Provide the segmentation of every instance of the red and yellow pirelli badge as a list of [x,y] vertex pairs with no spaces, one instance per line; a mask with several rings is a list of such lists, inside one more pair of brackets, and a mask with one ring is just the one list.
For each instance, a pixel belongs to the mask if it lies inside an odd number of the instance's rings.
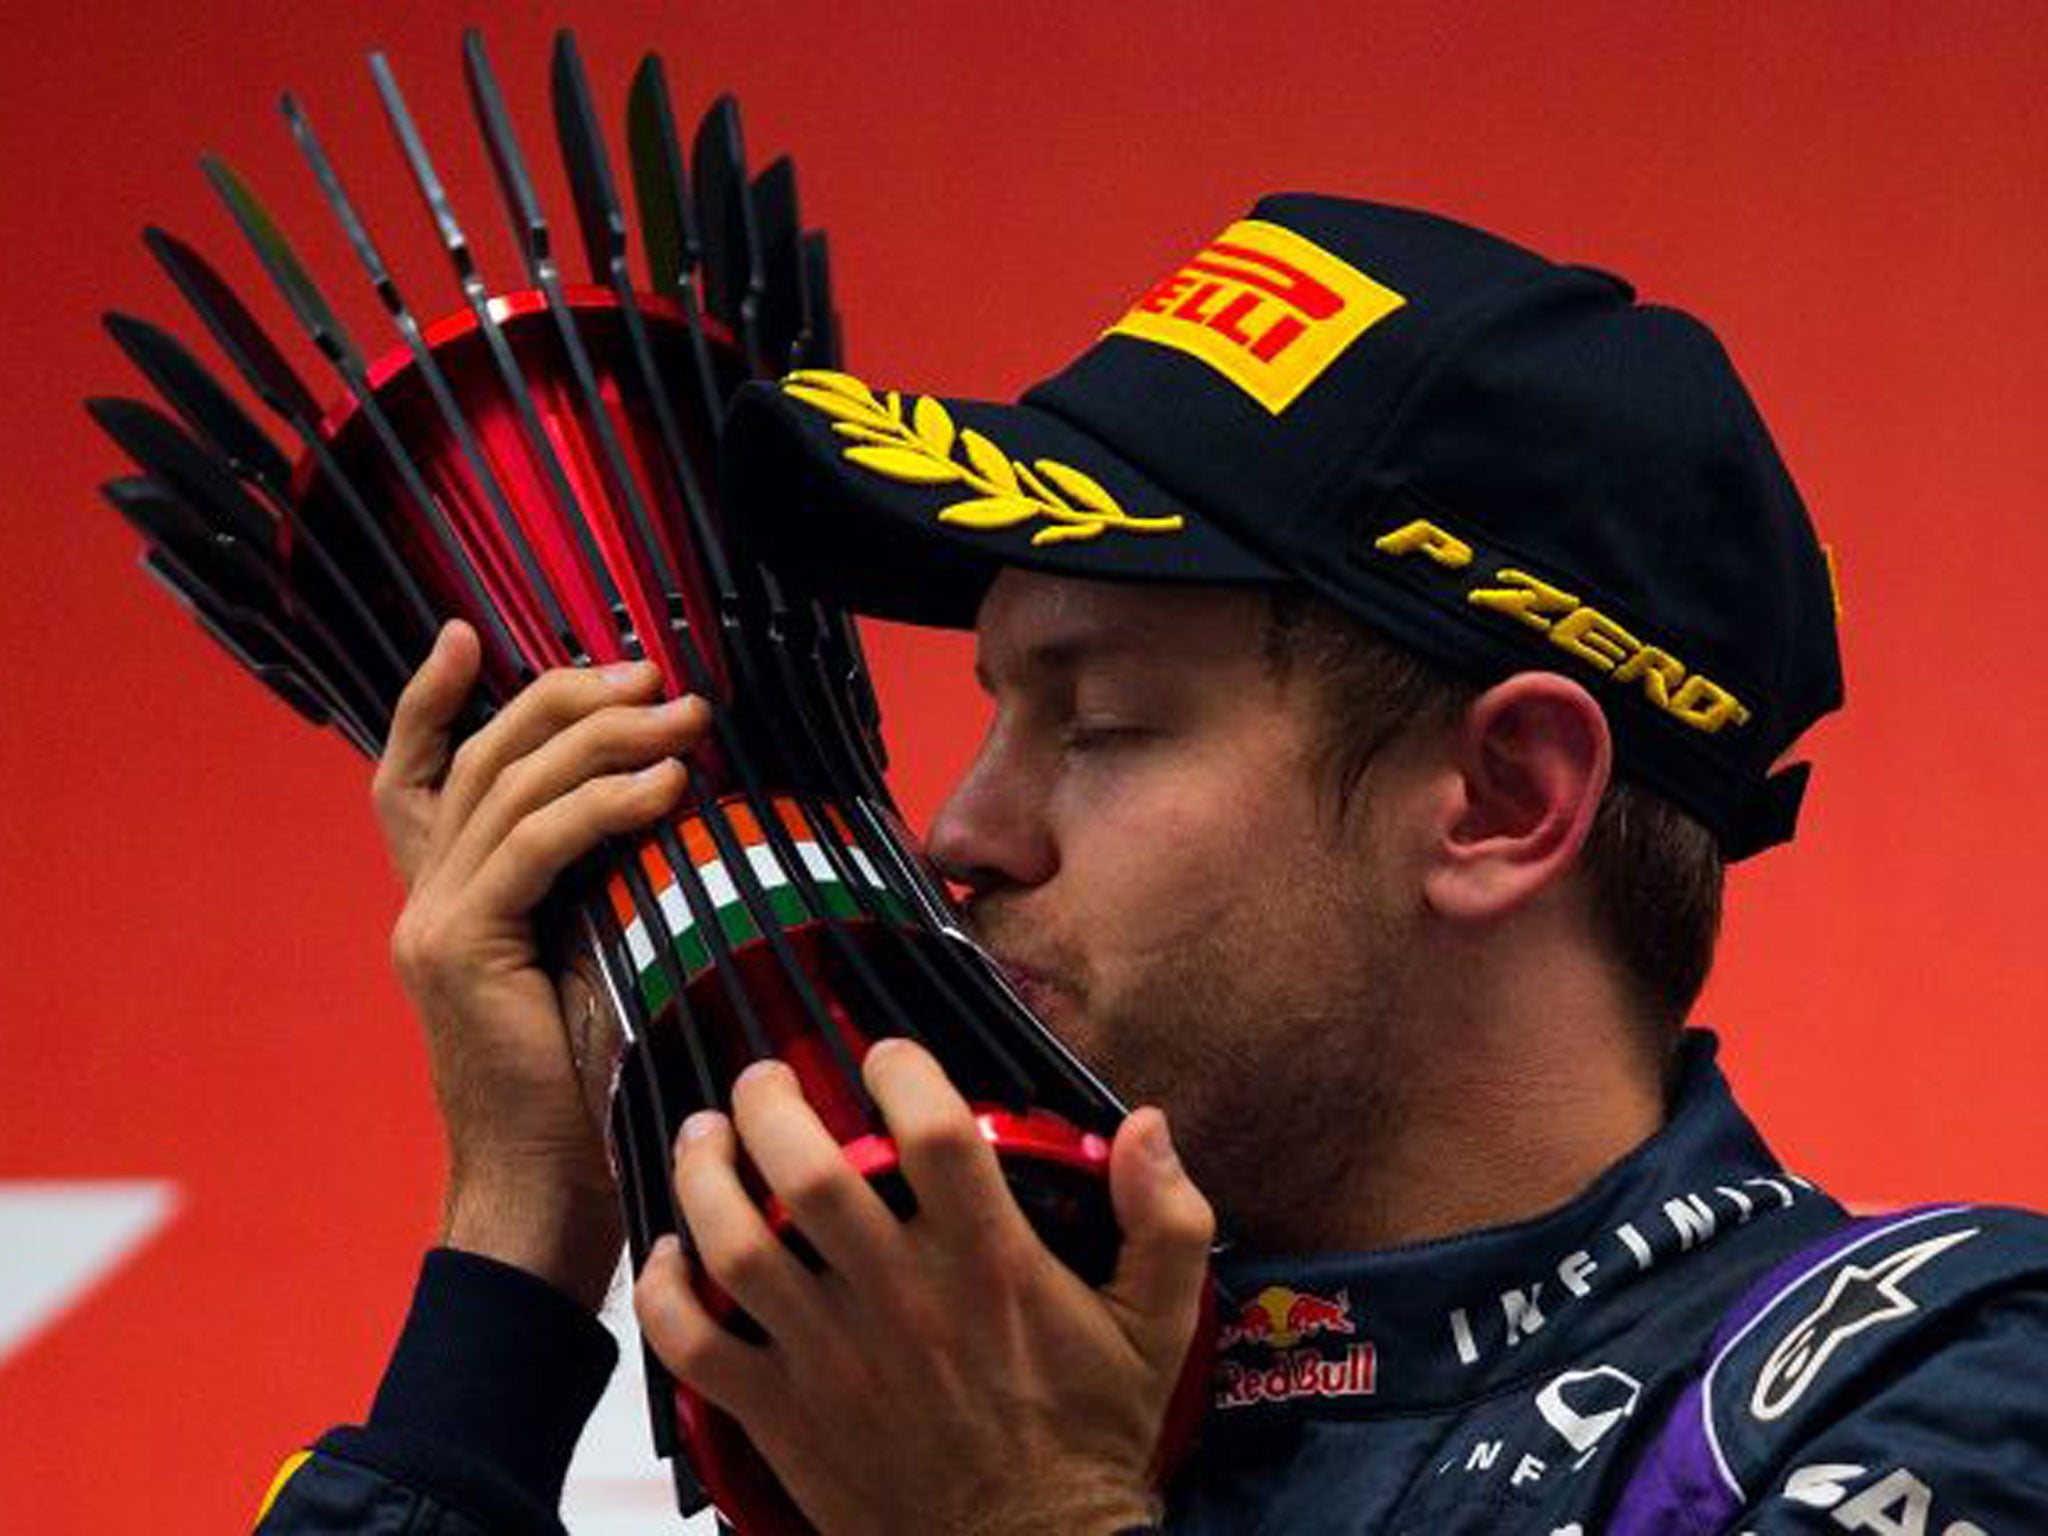
[[1276,416],[1286,409],[1358,336],[1403,305],[1406,299],[1289,229],[1260,219],[1236,222],[1182,266],[1148,291],[1106,334],[1128,335],[1181,351],[1213,367]]

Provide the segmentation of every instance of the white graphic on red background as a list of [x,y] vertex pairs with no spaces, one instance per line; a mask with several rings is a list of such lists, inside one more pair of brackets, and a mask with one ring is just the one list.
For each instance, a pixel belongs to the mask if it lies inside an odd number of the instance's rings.
[[176,1185],[163,1181],[49,1181],[0,1181],[0,1366],[126,1263],[172,1217],[177,1205]]

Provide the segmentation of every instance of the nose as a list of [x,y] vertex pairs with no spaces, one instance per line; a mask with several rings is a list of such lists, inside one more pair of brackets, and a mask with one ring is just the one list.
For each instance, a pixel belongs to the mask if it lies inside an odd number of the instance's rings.
[[935,814],[927,838],[927,853],[946,879],[967,887],[971,898],[1009,889],[1029,889],[1049,880],[1058,867],[1056,844],[1046,820],[1043,791],[999,720],[986,735],[971,765]]

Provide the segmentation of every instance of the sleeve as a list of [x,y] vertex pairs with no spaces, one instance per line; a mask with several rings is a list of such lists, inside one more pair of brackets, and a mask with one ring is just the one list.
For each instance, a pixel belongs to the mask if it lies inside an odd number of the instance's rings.
[[617,1360],[617,1346],[608,1329],[576,1304],[534,1276],[478,1256],[442,1248],[427,1255],[406,1321],[365,1424],[334,1429],[285,1463],[257,1518],[259,1536],[333,1536],[430,1530],[453,1536],[563,1536],[558,1507],[570,1456]]
[[2048,1529],[2048,1222],[2023,1212],[1946,1206],[1869,1225],[1743,1309],[1633,1475],[1607,1536],[1724,1536],[1838,1536],[1845,1531],[1895,1536],[1998,1536]]

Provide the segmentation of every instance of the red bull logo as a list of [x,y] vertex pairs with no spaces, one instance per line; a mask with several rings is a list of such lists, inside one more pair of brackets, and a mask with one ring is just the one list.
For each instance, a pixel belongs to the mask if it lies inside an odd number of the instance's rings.
[[1227,1359],[1218,1362],[1213,1388],[1215,1406],[1227,1410],[1256,1404],[1308,1398],[1335,1398],[1370,1395],[1376,1392],[1376,1348],[1371,1341],[1347,1345],[1340,1355],[1329,1356],[1312,1347],[1283,1351],[1270,1364],[1250,1365]]
[[1241,1344],[1254,1343],[1277,1349],[1288,1349],[1304,1340],[1321,1334],[1356,1335],[1348,1292],[1342,1289],[1330,1298],[1281,1286],[1268,1286],[1244,1304],[1235,1315],[1224,1322],[1218,1345],[1224,1351]]

